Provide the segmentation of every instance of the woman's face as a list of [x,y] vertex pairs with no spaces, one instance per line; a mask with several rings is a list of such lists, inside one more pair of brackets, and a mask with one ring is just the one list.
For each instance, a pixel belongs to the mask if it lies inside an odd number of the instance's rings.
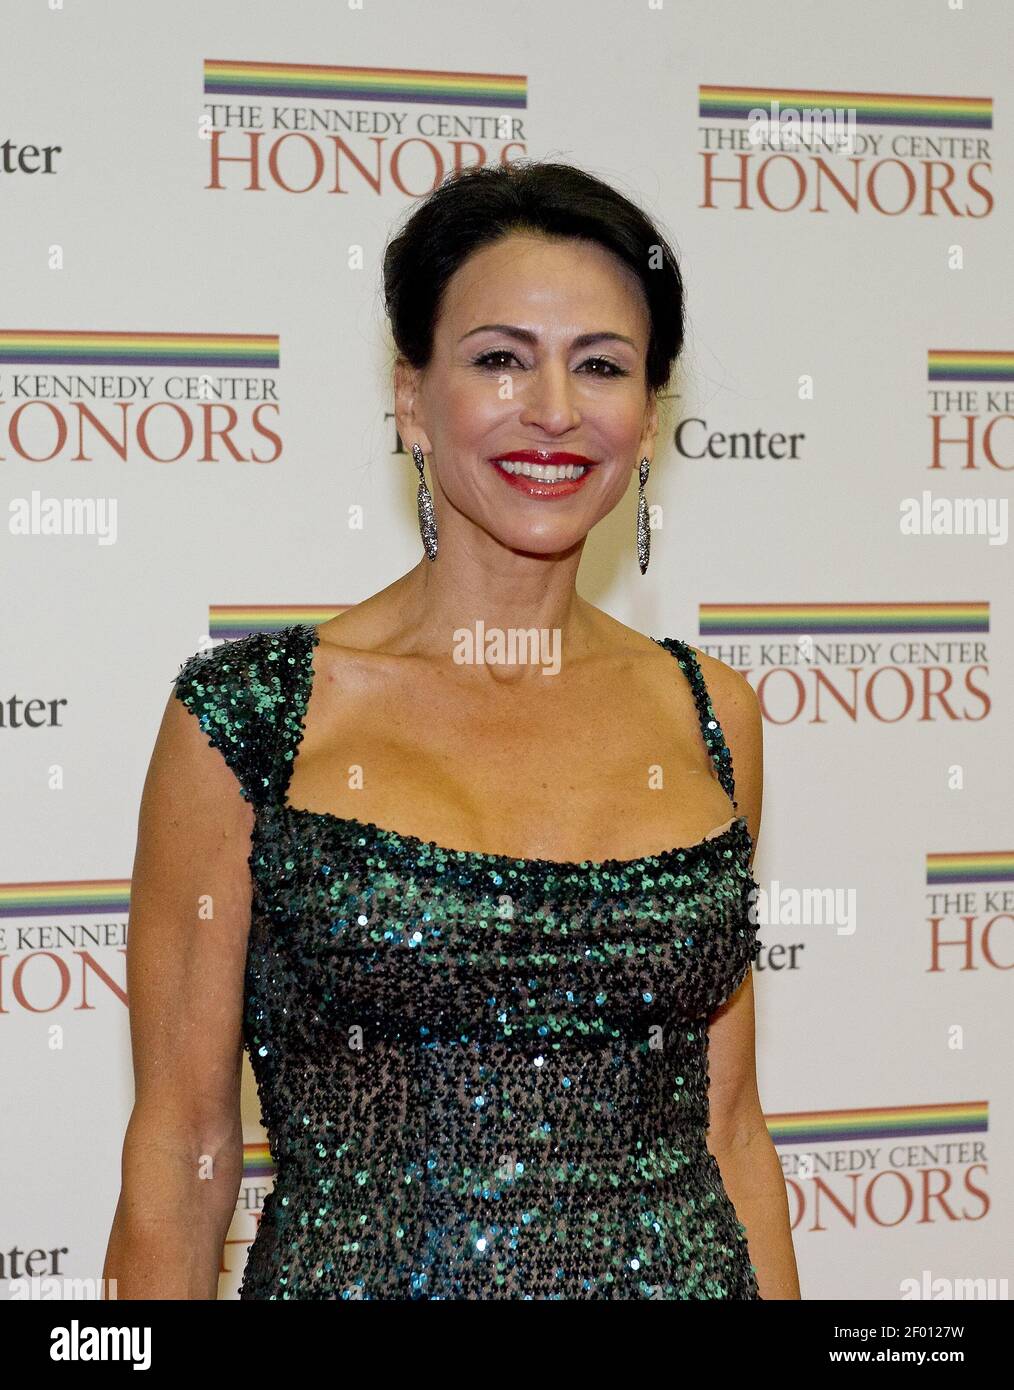
[[463,518],[512,550],[541,555],[562,553],[583,540],[591,528],[619,502],[642,456],[652,456],[658,413],[644,375],[650,320],[638,278],[599,244],[573,238],[553,240],[517,232],[473,253],[448,282],[437,323],[431,364],[421,373],[401,363],[396,370],[397,424],[405,444],[420,443],[434,479],[441,539]]

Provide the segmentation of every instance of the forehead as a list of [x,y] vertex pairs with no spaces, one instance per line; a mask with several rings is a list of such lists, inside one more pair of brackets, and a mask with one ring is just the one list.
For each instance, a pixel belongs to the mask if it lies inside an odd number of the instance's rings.
[[649,314],[639,279],[619,258],[598,243],[582,238],[552,238],[515,232],[472,253],[450,278],[443,297],[440,320],[449,329],[467,331],[470,323],[497,322],[533,327],[558,321],[574,325],[576,331],[596,329],[646,336]]

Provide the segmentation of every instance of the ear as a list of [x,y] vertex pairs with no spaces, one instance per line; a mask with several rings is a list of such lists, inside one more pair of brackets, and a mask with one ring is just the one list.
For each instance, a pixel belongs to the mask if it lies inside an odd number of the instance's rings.
[[420,372],[400,355],[396,361],[394,371],[395,420],[399,436],[409,451],[413,443],[418,443],[425,454],[431,453],[431,443],[422,424],[419,399]]

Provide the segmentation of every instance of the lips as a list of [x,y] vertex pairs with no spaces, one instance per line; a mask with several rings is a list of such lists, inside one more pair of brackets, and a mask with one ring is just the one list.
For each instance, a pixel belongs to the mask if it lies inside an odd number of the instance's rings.
[[596,461],[572,452],[521,449],[493,457],[489,460],[500,478],[507,484],[533,498],[545,500],[573,495],[585,482],[596,465]]

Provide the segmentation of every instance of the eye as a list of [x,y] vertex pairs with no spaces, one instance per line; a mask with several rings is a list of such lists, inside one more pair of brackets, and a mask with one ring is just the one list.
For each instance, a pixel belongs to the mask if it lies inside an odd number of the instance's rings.
[[[494,359],[504,357],[513,357],[516,362],[518,360],[510,349],[494,349],[488,351],[473,359],[473,365],[480,366],[491,366]],[[501,371],[505,368],[501,366],[496,369]]]
[[[629,376],[629,371],[610,359],[602,356],[586,359],[580,370],[591,367],[596,368],[588,374],[602,376],[608,378]],[[473,359],[473,365],[490,368],[501,373],[506,367],[506,363],[500,363],[496,359],[513,358],[516,363],[517,358],[511,349],[491,349]]]
[[603,372],[597,371],[591,374],[598,375],[603,375],[608,377],[619,376],[628,376],[629,372],[618,364],[607,358],[601,356],[589,359],[581,366],[588,366],[592,364],[599,364],[609,370]]

